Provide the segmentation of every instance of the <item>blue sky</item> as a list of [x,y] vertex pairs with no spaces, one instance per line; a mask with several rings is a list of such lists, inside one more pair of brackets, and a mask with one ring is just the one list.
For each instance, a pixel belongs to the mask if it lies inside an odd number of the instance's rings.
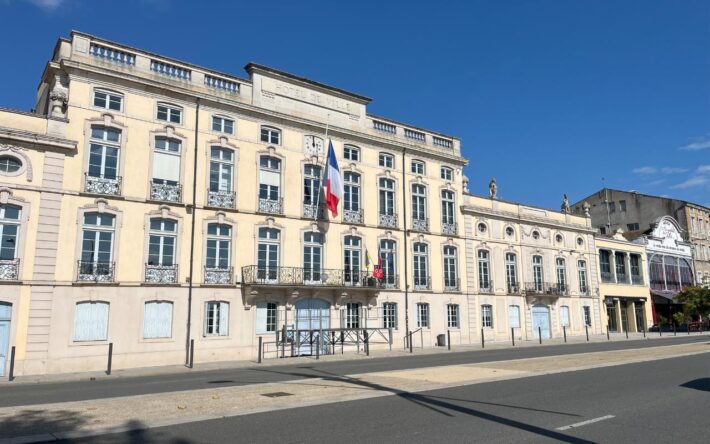
[[710,206],[710,3],[706,0],[579,0],[419,2],[264,1],[186,2],[163,0],[86,1],[82,0],[0,0],[1,53],[13,69],[0,69],[0,106],[27,110],[32,107],[36,85],[57,38],[75,29],[244,77],[243,66],[251,60],[372,97],[369,112],[460,137],[470,164],[467,168],[471,192],[484,194],[491,176],[497,177],[500,198],[557,208],[565,191],[573,202],[601,188],[603,177],[608,187],[676,197]]

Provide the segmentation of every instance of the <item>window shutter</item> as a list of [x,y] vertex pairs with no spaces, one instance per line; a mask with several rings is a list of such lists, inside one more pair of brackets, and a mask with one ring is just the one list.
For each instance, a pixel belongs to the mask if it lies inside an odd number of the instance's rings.
[[144,338],[156,338],[156,315],[157,303],[153,302],[147,302],[144,306]]
[[520,326],[520,320],[519,307],[517,306],[509,306],[509,324],[511,328],[519,328]]
[[179,182],[180,178],[180,156],[155,151],[153,161],[153,178],[168,180]]
[[108,310],[109,304],[102,302],[85,302],[76,305],[75,320],[75,332],[74,341],[98,341],[107,339],[108,319]]
[[224,336],[228,335],[229,317],[229,303],[225,302],[220,303],[219,318],[219,329],[218,333],[220,336]]
[[265,185],[280,186],[280,174],[277,172],[264,170],[260,170],[260,183]]
[[264,302],[257,303],[256,318],[256,329],[257,333],[266,333],[267,309],[267,304],[268,303]]
[[170,338],[172,335],[172,318],[173,304],[169,302],[163,302],[158,304],[158,315],[157,319],[158,331],[158,337],[165,338]]
[[75,316],[75,330],[74,341],[83,341],[88,340],[89,336],[89,324],[91,313],[91,308],[89,303],[80,303],[76,305]]

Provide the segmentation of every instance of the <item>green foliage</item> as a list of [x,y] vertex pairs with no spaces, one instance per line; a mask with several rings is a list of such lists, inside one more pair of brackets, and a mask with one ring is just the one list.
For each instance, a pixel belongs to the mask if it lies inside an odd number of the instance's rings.
[[659,314],[656,315],[656,316],[658,324],[663,327],[669,325],[667,319],[663,315]]
[[685,288],[675,296],[675,300],[684,304],[683,309],[685,315],[697,318],[699,315],[706,316],[710,315],[710,289],[697,286],[691,286]]
[[685,321],[687,316],[686,313],[682,312],[677,312],[673,314],[673,318],[677,326],[678,325],[683,324]]

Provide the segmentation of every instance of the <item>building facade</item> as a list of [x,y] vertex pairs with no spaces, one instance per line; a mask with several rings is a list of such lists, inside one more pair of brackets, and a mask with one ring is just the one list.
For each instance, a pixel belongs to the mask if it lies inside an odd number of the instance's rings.
[[694,279],[697,284],[706,286],[710,285],[710,208],[681,200],[643,194],[632,191],[623,191],[605,188],[581,200],[572,206],[575,212],[579,214],[583,214],[585,201],[589,207],[593,225],[604,235],[611,235],[619,229],[629,232],[643,232],[647,230],[662,216],[671,216],[679,225],[683,239],[691,244],[695,274]]
[[468,315],[472,337],[485,336],[486,340],[510,340],[512,335],[519,339],[530,339],[555,337],[601,333],[601,324],[594,231],[589,218],[582,216],[466,194],[463,209],[466,240],[467,279],[469,296]]
[[[470,343],[463,233],[460,207],[463,202],[463,159],[459,139],[366,113],[369,98],[256,64],[246,65],[248,79],[221,73],[74,31],[68,39],[60,38],[41,78],[34,113],[0,110],[0,285],[0,347],[16,346],[16,375],[98,370],[105,366],[108,344],[113,343],[115,368],[185,363],[190,341],[195,340],[195,362],[256,358],[258,336],[272,338],[280,329],[391,328],[397,345],[408,330],[422,328],[426,345],[450,329],[453,343]],[[344,195],[335,218],[326,212],[320,186],[329,139],[337,154],[344,183]],[[373,277],[373,262],[382,262],[383,276]]]
[[595,240],[597,250],[600,281],[599,283],[602,324],[609,332],[639,332],[648,331],[653,324],[653,311],[649,293],[647,260],[645,246],[641,244],[628,241],[622,234],[620,229],[612,236],[597,236]]

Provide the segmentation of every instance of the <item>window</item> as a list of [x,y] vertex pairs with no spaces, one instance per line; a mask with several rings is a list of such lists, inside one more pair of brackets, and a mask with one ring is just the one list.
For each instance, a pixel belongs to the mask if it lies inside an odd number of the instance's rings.
[[263,126],[262,125],[260,133],[260,138],[261,142],[264,142],[270,144],[279,145],[281,140],[281,131],[275,128]]
[[231,246],[232,226],[225,224],[211,223],[207,225],[206,262],[206,268],[226,270],[230,268],[231,264]]
[[[361,178],[360,174],[346,170],[344,173],[344,210],[347,212],[355,212],[359,213],[361,204],[360,199],[361,194],[360,189]],[[361,218],[357,220],[361,223]]]
[[478,232],[482,234],[486,233],[487,229],[487,227],[485,223],[479,223],[477,226]]
[[513,294],[518,292],[517,271],[517,267],[516,254],[508,252],[505,256],[506,278],[506,282],[508,289],[508,294]]
[[218,301],[209,301],[205,305],[204,336],[228,336],[229,316],[229,303]]
[[321,205],[325,203],[325,199],[320,199],[319,194],[321,189],[320,185],[321,179],[321,168],[322,167],[310,164],[305,164],[304,169],[303,201],[304,205],[315,206],[317,203]]
[[604,226],[600,226],[599,228],[600,234],[605,235],[606,233],[606,227]]
[[234,134],[234,126],[235,120],[224,117],[218,116],[212,116],[212,130],[215,131],[227,134]]
[[151,301],[144,304],[144,339],[172,338],[172,327],[173,303],[165,301]]
[[582,245],[583,247],[584,241],[582,237],[578,237],[576,243],[577,241],[577,245],[581,247]]
[[511,227],[506,227],[505,231],[507,236],[509,237],[513,237],[515,233],[515,230]]
[[114,237],[115,223],[115,216],[105,213],[89,212],[84,214],[83,221],[81,255],[79,267],[79,280],[90,280],[102,278],[111,280],[113,268],[112,265],[112,246]]
[[315,232],[305,232],[303,242],[304,242],[303,251],[303,279],[307,282],[321,282],[323,237],[321,233]]
[[540,232],[536,230],[535,229],[532,233],[532,235],[533,239],[538,240],[540,237]]
[[430,328],[429,305],[428,303],[417,303],[417,327],[420,328],[426,328],[426,329]]
[[155,142],[155,148],[153,154],[153,165],[151,195],[151,199],[166,201],[180,201],[180,194],[179,187],[181,167],[181,141],[177,139],[172,139],[164,137],[156,137]]
[[281,171],[280,170],[281,162],[278,158],[267,156],[260,156],[260,179],[259,198],[272,201],[278,201],[280,196]]
[[481,306],[481,323],[482,327],[487,328],[492,328],[493,326],[492,306],[487,304]]
[[616,209],[615,202],[608,202],[608,209],[609,213],[615,213]]
[[118,176],[118,170],[120,154],[120,147],[122,132],[116,129],[93,125],[91,127],[89,153],[89,159],[87,175],[92,178],[97,178],[109,180],[116,180]]
[[262,227],[258,229],[257,262],[257,268],[258,278],[262,280],[272,281],[276,281],[278,277],[279,252],[280,242],[280,230],[272,228]]
[[565,259],[561,258],[556,258],[556,274],[558,290],[562,292],[566,291],[567,286],[566,285],[566,266]]
[[217,146],[212,146],[210,150],[210,164],[209,191],[217,193],[220,192],[231,193],[233,189],[234,150]]
[[639,227],[639,223],[629,223],[631,224],[627,224],[627,231],[636,231],[640,229]]
[[360,283],[361,271],[361,254],[362,256],[361,246],[362,242],[360,237],[348,235],[344,239],[344,265],[345,281],[346,285],[356,285]]
[[452,169],[448,167],[441,167],[440,171],[440,175],[441,179],[448,181],[452,181],[453,179],[453,169]]
[[640,256],[636,254],[631,254],[629,258],[630,264],[630,271],[633,284],[643,284],[643,280],[641,274],[641,263],[640,265],[641,260]]
[[587,281],[587,277],[586,262],[583,260],[578,260],[578,272],[579,286],[580,294],[586,294],[588,291]]
[[109,304],[105,302],[81,302],[76,304],[74,326],[74,341],[78,342],[89,341],[103,341],[107,340]]
[[624,200],[620,200],[619,203],[620,210],[621,212],[625,212],[626,210],[626,201]]
[[175,256],[176,240],[177,222],[171,219],[153,218],[150,221],[148,265],[159,266],[171,266],[174,264]]
[[[455,200],[455,196],[453,192],[448,190],[441,190],[442,220],[442,225],[447,226],[453,230],[453,227],[456,222]],[[447,234],[451,234],[449,231]]]
[[570,327],[570,322],[569,307],[567,306],[561,306],[560,309],[560,323],[562,327]]
[[380,215],[386,215],[391,216],[395,214],[395,184],[393,180],[384,178],[379,178],[379,209]]
[[397,329],[397,303],[384,303],[382,308],[383,312],[383,317],[382,315],[383,323],[383,328],[388,328]]
[[487,293],[491,292],[489,253],[487,250],[478,250],[477,256],[478,260],[479,289],[482,292]]
[[159,103],[157,107],[157,119],[160,120],[180,124],[182,120],[182,108],[175,106],[162,103]]
[[430,289],[428,278],[428,247],[426,243],[416,242],[413,245],[414,255],[413,259],[414,265],[414,283],[415,289],[423,290]]
[[444,286],[445,290],[452,290],[457,291],[459,288],[457,270],[457,252],[456,247],[448,245],[443,247],[444,275]]
[[361,304],[357,302],[349,302],[346,304],[345,317],[345,328],[349,328],[356,329],[360,328],[360,324]]
[[256,329],[257,333],[264,333],[275,332],[277,328],[278,317],[277,304],[273,302],[261,301],[257,303],[256,319]]
[[17,258],[17,248],[20,224],[21,208],[10,205],[0,205],[0,260],[13,260]]
[[584,321],[586,326],[590,326],[592,325],[591,318],[591,314],[590,307],[588,306],[583,306],[583,315]]
[[[413,184],[411,192],[412,192],[412,215],[413,221],[421,221],[426,221],[427,215],[426,188],[422,185],[417,184]],[[425,227],[419,226],[415,222],[413,224],[413,228],[417,229],[417,228],[421,229]]]
[[19,171],[22,166],[22,163],[17,157],[9,155],[0,155],[0,172],[5,173],[13,173]]
[[379,156],[379,165],[380,167],[392,169],[394,164],[394,158],[392,155],[385,153],[380,153]]
[[396,263],[396,244],[394,240],[382,239],[380,242],[380,258],[382,265],[384,275],[383,280],[386,286],[393,287],[397,285],[396,270],[397,272]]
[[123,99],[123,95],[118,93],[108,91],[100,90],[94,90],[93,101],[93,105],[96,107],[116,111],[122,111]]
[[459,305],[455,304],[447,304],[447,327],[451,329],[458,329],[460,325],[459,324]]
[[534,290],[537,292],[542,292],[543,290],[544,275],[543,270],[543,260],[542,256],[536,255],[532,257],[533,261],[533,268]]
[[561,234],[557,234],[555,238],[556,242],[559,244],[561,244],[563,241],[564,240],[562,235]]
[[350,145],[344,145],[343,154],[343,156],[345,160],[349,160],[355,162],[359,162],[360,158],[360,149],[357,147]]
[[417,160],[412,160],[411,163],[411,172],[415,174],[422,175],[426,174],[425,173],[425,163],[421,161]]
[[510,304],[508,313],[509,315],[509,326],[512,328],[520,328],[520,309],[518,305],[511,305]]
[[615,267],[617,282],[626,282],[626,268],[625,253],[621,252],[615,252],[614,255]]
[[599,250],[599,263],[602,282],[612,282],[613,278],[611,268],[611,255],[610,251],[606,250]]

